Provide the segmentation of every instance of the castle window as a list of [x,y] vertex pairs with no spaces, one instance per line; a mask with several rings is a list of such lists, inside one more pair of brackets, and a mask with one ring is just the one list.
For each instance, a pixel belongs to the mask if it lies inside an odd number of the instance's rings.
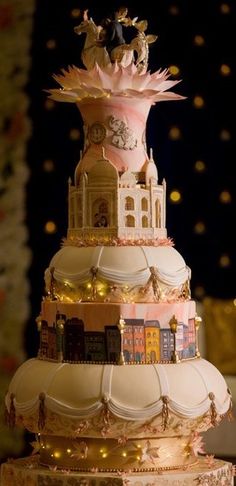
[[129,215],[127,216],[126,217],[126,227],[135,227],[135,220],[134,216],[130,215]]
[[128,197],[125,198],[125,210],[134,210],[134,199],[128,196]]
[[93,226],[96,227],[105,227],[109,226],[109,208],[108,203],[105,199],[101,198],[94,200],[93,207]]
[[142,211],[148,211],[148,200],[146,198],[142,198],[141,203],[141,207]]
[[148,226],[148,220],[147,216],[143,216],[142,219],[142,226],[143,228],[147,228]]

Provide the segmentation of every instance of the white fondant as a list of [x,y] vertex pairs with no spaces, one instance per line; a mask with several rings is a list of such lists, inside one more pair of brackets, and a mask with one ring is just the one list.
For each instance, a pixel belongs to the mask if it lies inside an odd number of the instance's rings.
[[150,275],[149,267],[153,266],[156,267],[158,281],[166,286],[173,287],[177,287],[185,282],[190,276],[190,270],[186,265],[181,255],[172,247],[165,246],[155,247],[107,247],[91,247],[83,248],[66,246],[56,253],[50,263],[50,267],[45,271],[45,279],[47,288],[49,288],[51,275],[50,268],[54,268],[54,278],[59,282],[63,283],[68,282],[74,285],[80,285],[91,279],[91,267],[98,267],[97,278],[109,283],[136,285],[144,285],[147,281]]
[[37,412],[39,395],[43,390],[46,396],[45,403],[46,408],[55,413],[61,414],[70,418],[88,418],[101,411],[104,397],[108,398],[107,408],[116,416],[126,421],[141,421],[152,418],[161,413],[163,404],[161,397],[167,394],[169,398],[169,409],[184,418],[192,419],[200,417],[208,411],[210,406],[209,392],[214,393],[217,413],[221,415],[226,413],[230,404],[230,399],[225,381],[217,369],[210,363],[202,359],[196,360],[193,366],[191,361],[181,363],[177,365],[172,364],[164,365],[131,365],[127,366],[68,364],[51,363],[33,359],[21,366],[13,377],[6,400],[8,408],[10,407],[10,394],[14,392],[16,413],[22,415]]

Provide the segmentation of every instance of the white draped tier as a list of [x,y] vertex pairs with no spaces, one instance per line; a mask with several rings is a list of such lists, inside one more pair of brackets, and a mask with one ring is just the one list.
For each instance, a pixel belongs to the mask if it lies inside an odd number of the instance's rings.
[[193,419],[201,416],[209,410],[211,403],[208,393],[214,393],[216,410],[219,415],[225,414],[230,407],[230,396],[227,390],[227,386],[220,372],[210,363],[202,359],[175,364],[130,365],[126,366],[82,364],[54,363],[31,358],[18,369],[12,380],[6,399],[6,406],[10,409],[10,393],[14,394],[14,403],[17,415],[31,415],[38,411],[40,393],[45,393],[45,406],[49,411],[71,418],[89,418],[100,412],[105,403],[110,412],[124,421],[143,421],[155,417],[161,413],[163,405],[162,397],[167,395],[169,399],[168,406],[170,411],[186,419]]

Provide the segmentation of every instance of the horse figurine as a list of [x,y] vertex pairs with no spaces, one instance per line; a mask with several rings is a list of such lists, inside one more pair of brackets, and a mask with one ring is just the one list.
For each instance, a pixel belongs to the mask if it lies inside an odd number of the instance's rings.
[[117,47],[113,49],[111,59],[105,47],[101,41],[100,33],[101,34],[102,27],[96,25],[93,20],[88,18],[88,10],[85,10],[83,16],[83,21],[79,25],[74,28],[74,32],[79,35],[85,32],[86,37],[84,46],[82,50],[81,57],[83,63],[85,67],[89,70],[91,69],[97,64],[102,68],[106,67],[112,62],[116,61],[124,67],[128,66],[132,62],[133,58],[133,47],[127,44],[122,45]]
[[74,28],[74,32],[79,35],[82,33],[86,33],[86,37],[83,49],[82,48],[81,58],[84,65],[88,70],[93,69],[96,63],[102,68],[110,64],[110,58],[108,52],[104,46],[99,45],[99,37],[100,29],[95,24],[91,17],[90,20],[87,15],[88,10],[85,10],[83,16],[83,21],[79,25]]

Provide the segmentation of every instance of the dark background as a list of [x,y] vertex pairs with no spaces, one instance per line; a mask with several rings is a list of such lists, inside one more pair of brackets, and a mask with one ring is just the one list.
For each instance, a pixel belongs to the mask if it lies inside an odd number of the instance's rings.
[[[194,298],[200,299],[207,295],[227,299],[235,298],[235,192],[235,128],[233,103],[235,99],[235,49],[233,45],[233,35],[236,27],[234,2],[184,0],[144,1],[142,7],[137,7],[136,3],[126,2],[131,17],[137,16],[148,20],[147,33],[159,35],[157,42],[150,46],[149,67],[151,71],[175,65],[179,67],[181,83],[173,90],[187,97],[185,101],[159,103],[152,108],[147,125],[147,136],[148,148],[152,147],[158,168],[160,181],[165,177],[167,184],[167,221],[168,235],[173,238],[177,250],[181,253],[192,270],[191,286]],[[25,337],[27,355],[36,356],[38,347],[36,327],[34,320],[39,313],[42,296],[44,292],[44,272],[54,253],[60,249],[62,237],[66,236],[67,224],[67,179],[72,176],[83,144],[81,116],[74,104],[49,102],[45,90],[57,86],[51,75],[72,64],[81,67],[80,54],[85,37],[74,35],[73,28],[80,23],[82,17],[77,17],[77,10],[89,7],[89,13],[97,24],[109,12],[111,3],[80,3],[76,0],[39,0],[35,12],[32,51],[32,65],[27,90],[31,98],[30,115],[33,123],[31,139],[28,146],[28,157],[31,174],[27,189],[27,222],[30,234],[29,241],[33,254],[32,264],[29,273],[31,284],[31,317],[28,324]],[[171,203],[169,196],[173,189],[178,189],[182,197],[180,204]],[[56,232],[50,233],[44,230],[48,220],[56,223]],[[223,191],[228,191],[232,200],[228,203],[222,203],[219,196]],[[193,106],[196,95],[203,98],[204,105],[201,109]],[[173,127],[179,127],[180,138],[174,141],[170,134]],[[195,164],[199,160],[205,163],[205,171],[196,171]],[[222,64],[229,66],[230,74],[224,77],[220,71]],[[206,231],[197,234],[195,225],[201,221]],[[205,43],[200,46],[195,44],[195,35],[201,35]]]

